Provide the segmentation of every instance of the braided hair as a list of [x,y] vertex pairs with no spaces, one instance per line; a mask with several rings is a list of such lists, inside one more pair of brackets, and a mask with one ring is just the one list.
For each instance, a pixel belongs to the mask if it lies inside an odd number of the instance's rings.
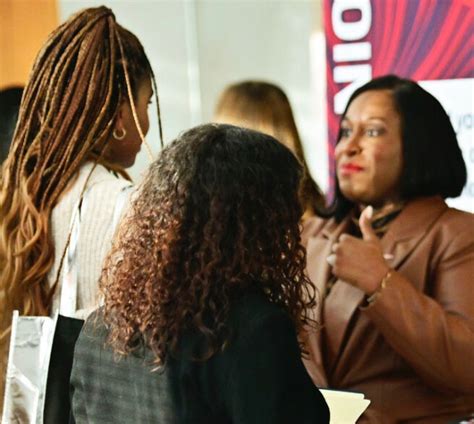
[[133,97],[137,95],[138,87],[144,79],[151,78],[157,94],[156,85],[151,66],[137,37],[117,23],[111,10],[105,7],[83,9],[52,32],[36,59],[21,103],[18,122],[9,155],[4,165],[0,185],[0,299],[3,304],[0,324],[4,339],[8,332],[11,310],[18,309],[22,315],[49,315],[56,283],[51,287],[46,280],[53,265],[55,252],[50,232],[50,218],[52,210],[63,192],[83,164],[91,160],[124,175],[125,171],[117,165],[106,161],[103,154],[110,139],[118,110],[125,100],[130,103],[138,130],[142,136],[136,115]]

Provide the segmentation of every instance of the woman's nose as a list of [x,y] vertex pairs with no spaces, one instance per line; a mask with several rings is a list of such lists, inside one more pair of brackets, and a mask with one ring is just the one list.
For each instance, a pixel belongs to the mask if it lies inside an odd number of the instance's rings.
[[357,154],[361,151],[358,134],[354,131],[350,136],[340,140],[340,141],[336,147],[336,155],[341,154],[348,156],[353,156]]

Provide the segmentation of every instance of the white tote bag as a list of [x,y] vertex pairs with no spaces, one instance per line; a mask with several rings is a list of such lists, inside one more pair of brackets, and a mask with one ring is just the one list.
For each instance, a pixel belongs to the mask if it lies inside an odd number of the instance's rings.
[[50,358],[57,318],[43,317],[20,317],[18,311],[14,311],[11,329],[10,348],[9,352],[2,423],[6,424],[21,423],[43,423],[43,414],[46,389],[46,383]]

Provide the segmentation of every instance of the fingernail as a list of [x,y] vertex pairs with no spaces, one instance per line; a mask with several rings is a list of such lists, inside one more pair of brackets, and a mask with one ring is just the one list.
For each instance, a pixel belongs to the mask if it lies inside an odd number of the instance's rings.
[[373,215],[373,208],[372,206],[368,206],[366,209],[366,214],[369,219],[371,219]]
[[328,263],[332,266],[334,266],[336,258],[336,255],[334,254],[330,254],[332,255],[329,255],[326,259]]
[[392,260],[394,257],[394,255],[392,254],[386,253],[388,254],[383,254],[384,259],[388,260]]

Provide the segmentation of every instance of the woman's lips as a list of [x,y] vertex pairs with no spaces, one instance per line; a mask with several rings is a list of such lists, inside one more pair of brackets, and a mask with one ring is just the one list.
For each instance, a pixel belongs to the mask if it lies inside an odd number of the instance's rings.
[[344,164],[339,166],[339,170],[342,175],[348,175],[360,172],[361,170],[362,172],[364,168],[360,166],[350,163],[346,164]]

